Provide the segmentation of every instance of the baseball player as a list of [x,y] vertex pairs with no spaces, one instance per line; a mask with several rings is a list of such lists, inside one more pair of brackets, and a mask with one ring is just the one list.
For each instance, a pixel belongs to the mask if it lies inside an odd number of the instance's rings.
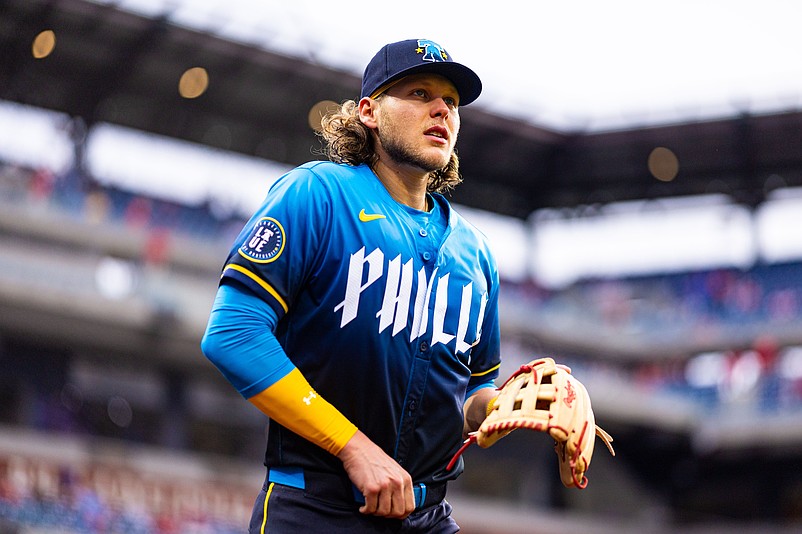
[[494,396],[499,367],[498,271],[484,236],[460,216],[441,193],[460,182],[455,146],[460,126],[459,108],[474,101],[482,91],[479,77],[432,40],[412,39],[385,45],[365,67],[360,100],[346,101],[338,112],[324,119],[322,135],[331,161],[308,162],[281,176],[237,238],[226,261],[202,345],[203,352],[242,395],[270,418],[266,455],[266,479],[253,510],[250,533],[458,532],[445,496],[447,483],[462,472],[462,463],[445,469],[468,433],[479,427]]

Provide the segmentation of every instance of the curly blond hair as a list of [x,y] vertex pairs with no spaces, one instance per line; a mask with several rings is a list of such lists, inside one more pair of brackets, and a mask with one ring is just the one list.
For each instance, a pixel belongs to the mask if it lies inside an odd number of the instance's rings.
[[[371,166],[376,163],[378,157],[375,151],[374,140],[369,128],[363,124],[359,118],[357,101],[352,100],[346,100],[339,109],[322,117],[320,136],[326,144],[322,152],[333,162],[352,165],[367,164]],[[430,172],[427,184],[427,192],[445,193],[449,191],[462,181],[459,171],[459,161],[456,152],[452,152],[448,164],[441,169]]]

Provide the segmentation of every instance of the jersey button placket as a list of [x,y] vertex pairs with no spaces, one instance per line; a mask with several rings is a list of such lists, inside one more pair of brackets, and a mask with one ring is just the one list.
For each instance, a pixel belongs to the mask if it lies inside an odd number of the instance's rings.
[[[425,251],[421,253],[421,257],[423,261],[428,263],[433,257],[432,253],[429,251]],[[424,239],[428,237],[428,231],[424,227],[420,227],[418,232],[419,236]]]

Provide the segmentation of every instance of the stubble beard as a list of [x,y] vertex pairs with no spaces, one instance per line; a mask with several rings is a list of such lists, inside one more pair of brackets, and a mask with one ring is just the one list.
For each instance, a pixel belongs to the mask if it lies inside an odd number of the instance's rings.
[[440,170],[447,166],[451,155],[439,159],[442,161],[435,161],[434,158],[428,158],[412,147],[402,141],[399,136],[396,135],[391,127],[388,131],[381,129],[377,132],[380,143],[388,157],[396,164],[415,167],[429,173]]

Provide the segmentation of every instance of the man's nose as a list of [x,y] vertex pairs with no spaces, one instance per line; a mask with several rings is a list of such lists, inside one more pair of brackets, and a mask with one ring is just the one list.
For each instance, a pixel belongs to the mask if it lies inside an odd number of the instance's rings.
[[444,117],[448,115],[450,111],[450,109],[443,98],[437,98],[432,101],[432,116],[442,116]]

